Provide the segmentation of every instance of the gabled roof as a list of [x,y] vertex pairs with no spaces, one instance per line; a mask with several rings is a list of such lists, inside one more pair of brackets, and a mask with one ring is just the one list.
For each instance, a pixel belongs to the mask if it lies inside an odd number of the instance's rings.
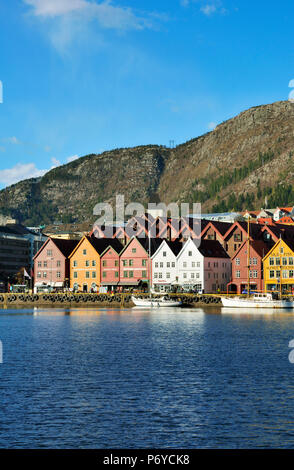
[[[269,245],[270,244],[267,244],[261,240],[250,240],[250,249],[253,249],[262,259],[272,248],[274,243]],[[231,259],[235,259],[239,254],[242,249],[243,249],[244,245],[247,245],[248,241],[246,240],[245,240],[234,254]]]
[[269,257],[276,247],[280,242],[280,241],[286,244],[290,249],[290,250],[294,252],[294,240],[283,240],[282,238],[276,241],[278,242],[275,243],[264,257],[263,260],[264,260],[268,257]]
[[76,246],[81,242],[77,240],[73,240],[54,238],[48,238],[36,254],[33,259],[36,259],[50,241],[52,241],[64,257],[68,258],[69,256],[76,247]]
[[[140,243],[143,248],[146,252],[148,255],[149,247],[149,241],[148,237],[142,238],[140,238],[133,236],[122,250],[120,254],[121,256],[123,253],[135,239],[138,243]],[[150,238],[151,257],[154,254],[159,247],[163,241],[162,239],[156,238]]]
[[164,243],[168,246],[174,255],[177,256],[181,250],[183,246],[183,243],[178,240],[173,241],[165,240],[167,239],[162,240],[161,238],[161,242],[160,244],[157,248],[152,255],[153,256],[157,253]]
[[69,257],[72,257],[73,255],[85,239],[90,243],[99,255],[101,255],[110,245],[119,254],[123,247],[119,240],[114,238],[99,238],[87,236],[84,236],[78,243],[76,247],[74,247]]
[[[229,255],[226,252],[222,246],[218,241],[214,240],[209,240],[201,239],[200,247],[199,245],[198,249],[204,257],[219,258],[225,258],[230,259]],[[196,244],[197,243],[195,240],[191,240]]]

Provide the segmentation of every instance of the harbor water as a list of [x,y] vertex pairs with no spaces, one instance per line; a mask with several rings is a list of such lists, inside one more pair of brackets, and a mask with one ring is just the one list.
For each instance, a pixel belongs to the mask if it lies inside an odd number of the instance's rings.
[[271,314],[221,314],[221,308],[197,309],[160,309],[156,310],[124,309],[86,309],[26,310],[0,310],[0,338],[3,350],[3,362],[0,366],[0,448],[286,448],[294,448],[294,365],[289,360],[289,343],[294,337],[294,312],[276,311]]

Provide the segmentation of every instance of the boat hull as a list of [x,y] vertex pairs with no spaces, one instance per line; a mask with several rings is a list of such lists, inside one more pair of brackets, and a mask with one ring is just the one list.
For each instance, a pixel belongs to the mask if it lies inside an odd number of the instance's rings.
[[139,307],[150,308],[158,308],[165,307],[163,308],[170,307],[178,307],[182,305],[181,301],[170,300],[154,299],[142,299],[132,296],[132,300],[135,305],[135,306]]
[[266,300],[264,301],[260,300],[236,298],[230,298],[224,297],[220,300],[222,301],[222,306],[228,308],[232,308],[241,309],[246,308],[246,309],[250,308],[263,309],[294,309],[294,302],[286,300],[269,300],[271,301]]

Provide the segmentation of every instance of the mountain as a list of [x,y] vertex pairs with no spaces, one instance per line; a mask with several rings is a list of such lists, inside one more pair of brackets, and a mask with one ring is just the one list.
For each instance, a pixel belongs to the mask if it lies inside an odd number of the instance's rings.
[[124,194],[126,202],[201,202],[203,211],[220,211],[250,209],[269,206],[294,204],[294,193],[292,185],[294,170],[294,103],[283,101],[252,108],[217,126],[213,131],[173,148],[153,145],[119,149],[102,153],[85,156],[65,165],[53,169],[41,178],[25,180],[0,191],[0,213],[14,217],[27,224],[48,223],[59,221],[66,222],[94,220],[92,213],[94,205],[99,202],[113,202],[116,194]]

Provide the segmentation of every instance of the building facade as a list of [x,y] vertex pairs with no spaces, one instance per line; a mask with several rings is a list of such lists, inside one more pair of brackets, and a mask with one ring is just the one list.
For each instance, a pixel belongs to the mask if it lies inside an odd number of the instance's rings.
[[34,287],[37,288],[47,287],[60,289],[70,287],[69,255],[79,242],[75,240],[69,240],[48,238],[34,258]]
[[294,293],[294,243],[289,241],[286,242],[280,238],[266,255],[263,260],[265,291],[277,291]]

